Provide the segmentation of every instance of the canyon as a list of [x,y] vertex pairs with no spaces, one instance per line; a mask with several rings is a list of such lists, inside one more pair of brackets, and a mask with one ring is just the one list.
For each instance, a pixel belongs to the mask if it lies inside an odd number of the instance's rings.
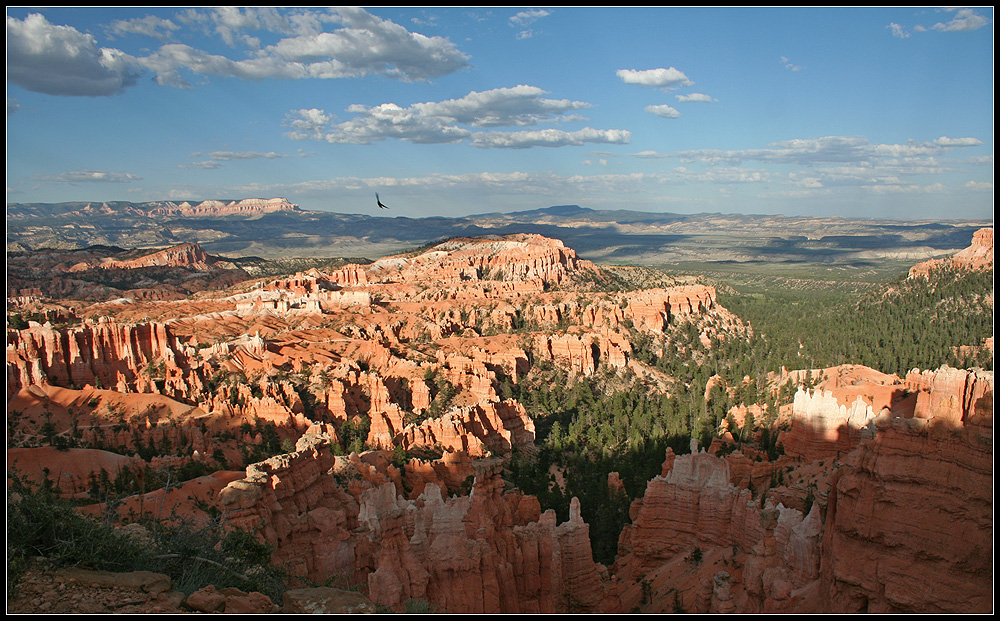
[[[511,483],[510,460],[534,458],[543,418],[512,390],[545,369],[559,369],[570,382],[636,377],[652,392],[682,391],[669,374],[645,361],[635,347],[640,338],[679,349],[678,331],[689,331],[699,346],[745,338],[753,329],[720,304],[716,287],[686,278],[662,277],[651,287],[626,269],[589,262],[560,240],[530,233],[453,238],[404,253],[274,278],[258,277],[190,242],[123,258],[97,249],[23,253],[9,266],[8,309],[25,323],[7,330],[8,468],[73,500],[95,499],[107,480],[131,480],[137,487],[113,507],[119,516],[175,516],[248,530],[274,548],[271,560],[303,584],[332,584],[360,591],[372,604],[396,612],[419,600],[447,613],[992,613],[992,484],[993,372],[980,369],[915,369],[902,377],[855,365],[782,371],[769,379],[771,389],[791,396],[774,411],[749,402],[719,423],[710,443],[664,453],[661,471],[632,499],[612,564],[595,561],[585,510],[575,498],[565,520]],[[162,205],[163,214],[186,215],[294,212],[281,201]],[[940,264],[962,269],[992,269],[992,228],[975,234],[972,246]],[[145,492],[143,482],[183,467],[199,475]],[[92,502],[79,510],[102,516],[110,507]],[[914,266],[914,278],[940,265]],[[767,424],[748,425],[749,412]]]

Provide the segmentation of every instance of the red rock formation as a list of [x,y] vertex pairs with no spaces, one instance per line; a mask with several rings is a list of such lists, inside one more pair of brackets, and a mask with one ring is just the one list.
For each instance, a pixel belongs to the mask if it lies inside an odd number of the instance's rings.
[[[102,269],[134,269],[146,267],[160,267],[164,266],[177,267],[184,267],[197,270],[205,270],[212,269],[219,261],[210,256],[196,243],[185,243],[165,249],[153,252],[134,259],[122,260],[106,260],[95,266]],[[81,267],[75,266],[69,271],[78,271]],[[91,267],[86,265],[84,269]]]
[[66,331],[55,330],[49,325],[21,330],[9,330],[7,354],[8,400],[21,388],[32,384],[81,385],[87,384],[117,387],[121,392],[152,391],[154,380],[166,381],[164,392],[172,393],[175,388],[185,395],[189,390],[182,378],[187,356],[168,326],[159,324],[126,325],[103,321]]
[[[426,420],[417,425],[405,426],[391,441],[406,449],[437,446],[452,452],[462,452],[475,457],[482,457],[490,454],[509,455],[514,447],[529,445],[534,441],[534,424],[520,403],[512,399],[503,401],[480,401],[473,405],[452,409],[440,418]],[[370,440],[376,428],[374,418],[369,444],[376,445]]]
[[[970,426],[939,419],[888,419],[880,422],[878,436],[849,454],[835,474],[836,484],[830,495],[824,536],[822,584],[829,598],[826,610],[848,612],[891,613],[985,613],[993,610],[993,492],[992,449],[985,443],[992,438],[992,393],[987,404],[980,401]],[[933,588],[917,587],[933,575]]]
[[699,285],[688,285],[669,289],[655,289],[638,292],[629,296],[625,317],[631,320],[638,329],[661,332],[666,328],[672,317],[685,317],[702,313],[716,307],[716,292],[714,287]]
[[[660,333],[676,317],[722,316],[711,288],[696,286],[630,294],[593,293],[586,283],[598,270],[559,242],[528,234],[477,240],[455,240],[415,256],[389,258],[366,267],[352,266],[327,274],[311,271],[234,292],[167,305],[149,300],[86,307],[78,314],[89,322],[66,330],[43,326],[8,333],[8,397],[39,412],[50,408],[64,435],[73,416],[96,427],[79,438],[84,442],[103,442],[129,452],[153,445],[172,449],[143,463],[162,470],[208,459],[238,465],[256,446],[297,439],[296,449],[248,466],[245,476],[227,483],[217,498],[231,525],[256,529],[276,547],[273,560],[316,582],[339,576],[368,590],[375,602],[398,609],[409,599],[426,599],[451,612],[619,612],[617,591],[606,569],[592,561],[588,531],[575,502],[568,522],[561,524],[533,498],[503,490],[501,461],[481,458],[532,445],[535,426],[520,402],[498,396],[542,360],[587,375],[599,369],[638,369],[624,326]],[[197,480],[168,494],[140,496],[125,506],[139,515],[170,505],[194,513],[182,500],[186,493],[200,499],[227,479]],[[367,444],[385,450],[335,456],[367,421]],[[722,580],[712,596],[722,609],[735,602],[740,591]],[[439,391],[453,397],[442,414],[413,424],[442,402]],[[759,482],[769,475],[746,465],[747,479]],[[38,426],[17,440],[38,443]],[[85,385],[112,387],[116,391],[58,388]],[[121,319],[94,321],[107,313]]]
[[612,368],[619,369],[625,368],[632,352],[631,344],[623,335],[606,330],[595,333],[569,333],[558,335],[540,333],[535,337],[534,350],[542,359],[557,362],[561,367],[583,375],[592,375],[601,363],[606,364]]
[[912,267],[909,272],[909,278],[927,277],[932,270],[946,268],[975,270],[984,269],[993,269],[993,228],[984,228],[975,232],[970,246],[960,251],[951,257],[942,259],[934,259],[920,263]]
[[566,612],[570,604],[578,611],[614,611],[617,601],[601,567],[592,562],[587,525],[581,521],[577,504],[566,524],[556,525],[554,513],[541,514],[536,500],[519,494],[502,494],[501,460],[475,461],[475,484],[471,495],[446,498],[436,483],[425,482],[423,492],[411,501],[403,497],[393,468],[378,460],[377,453],[338,459],[329,454],[321,438],[302,438],[295,453],[247,468],[247,479],[230,484],[219,497],[232,525],[261,526],[268,541],[277,545],[275,561],[291,563],[293,568],[317,582],[341,574],[365,586],[372,601],[400,610],[409,599],[426,599],[439,609],[453,613]]
[[[632,524],[622,532],[618,558],[612,567],[623,609],[659,612],[682,609],[689,612],[826,613],[983,613],[992,611],[992,372],[947,369],[913,374],[891,386],[905,395],[873,415],[870,404],[858,396],[850,407],[830,393],[800,393],[792,410],[792,430],[783,437],[786,455],[770,468],[771,482],[764,484],[755,474],[735,475],[733,469],[756,471],[738,451],[722,459],[706,453],[667,457],[662,475],[649,482],[644,497],[632,503]],[[886,386],[876,382],[865,387],[869,391]],[[926,588],[927,576],[933,576],[934,588]],[[809,509],[806,514],[786,502]]]
[[373,263],[368,269],[368,279],[385,282],[406,281],[419,272],[422,282],[441,282],[493,280],[535,283],[532,290],[541,291],[545,286],[557,285],[566,281],[571,273],[596,270],[592,263],[578,258],[574,250],[566,247],[560,241],[530,234],[518,234],[497,238],[469,238],[455,239],[436,245],[429,251],[411,258],[391,257]]

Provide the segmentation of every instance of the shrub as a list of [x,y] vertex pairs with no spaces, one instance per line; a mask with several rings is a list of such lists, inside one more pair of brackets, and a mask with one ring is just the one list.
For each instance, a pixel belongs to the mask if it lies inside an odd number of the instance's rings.
[[245,591],[259,591],[278,603],[285,588],[283,570],[270,564],[272,548],[257,539],[254,534],[238,529],[224,529],[217,523],[198,525],[174,518],[169,521],[149,519],[143,524],[151,535],[146,539],[115,527],[111,520],[98,520],[79,513],[71,506],[54,495],[50,487],[34,487],[16,472],[9,472],[7,515],[8,596],[15,591],[17,582],[31,558],[46,557],[54,566],[79,566],[97,570],[124,572],[142,570],[166,574],[171,577],[175,588],[189,594],[210,584],[218,588],[235,587]]

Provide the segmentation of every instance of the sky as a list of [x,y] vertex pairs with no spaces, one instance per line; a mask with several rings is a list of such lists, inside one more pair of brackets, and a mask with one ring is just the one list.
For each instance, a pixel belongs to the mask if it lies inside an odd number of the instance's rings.
[[[404,217],[459,216],[573,204],[588,208],[680,213],[740,213],[916,219],[993,219],[994,152],[994,8],[785,8],[567,7],[221,8],[201,7],[7,8],[7,201],[16,202],[205,200],[284,197],[305,209]],[[379,211],[375,191],[390,210]]]

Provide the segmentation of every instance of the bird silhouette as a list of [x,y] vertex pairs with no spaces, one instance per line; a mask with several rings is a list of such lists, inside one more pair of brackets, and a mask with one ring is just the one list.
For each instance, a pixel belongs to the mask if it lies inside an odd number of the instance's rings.
[[380,201],[378,193],[376,191],[376,198],[378,207],[382,209],[390,209]]

